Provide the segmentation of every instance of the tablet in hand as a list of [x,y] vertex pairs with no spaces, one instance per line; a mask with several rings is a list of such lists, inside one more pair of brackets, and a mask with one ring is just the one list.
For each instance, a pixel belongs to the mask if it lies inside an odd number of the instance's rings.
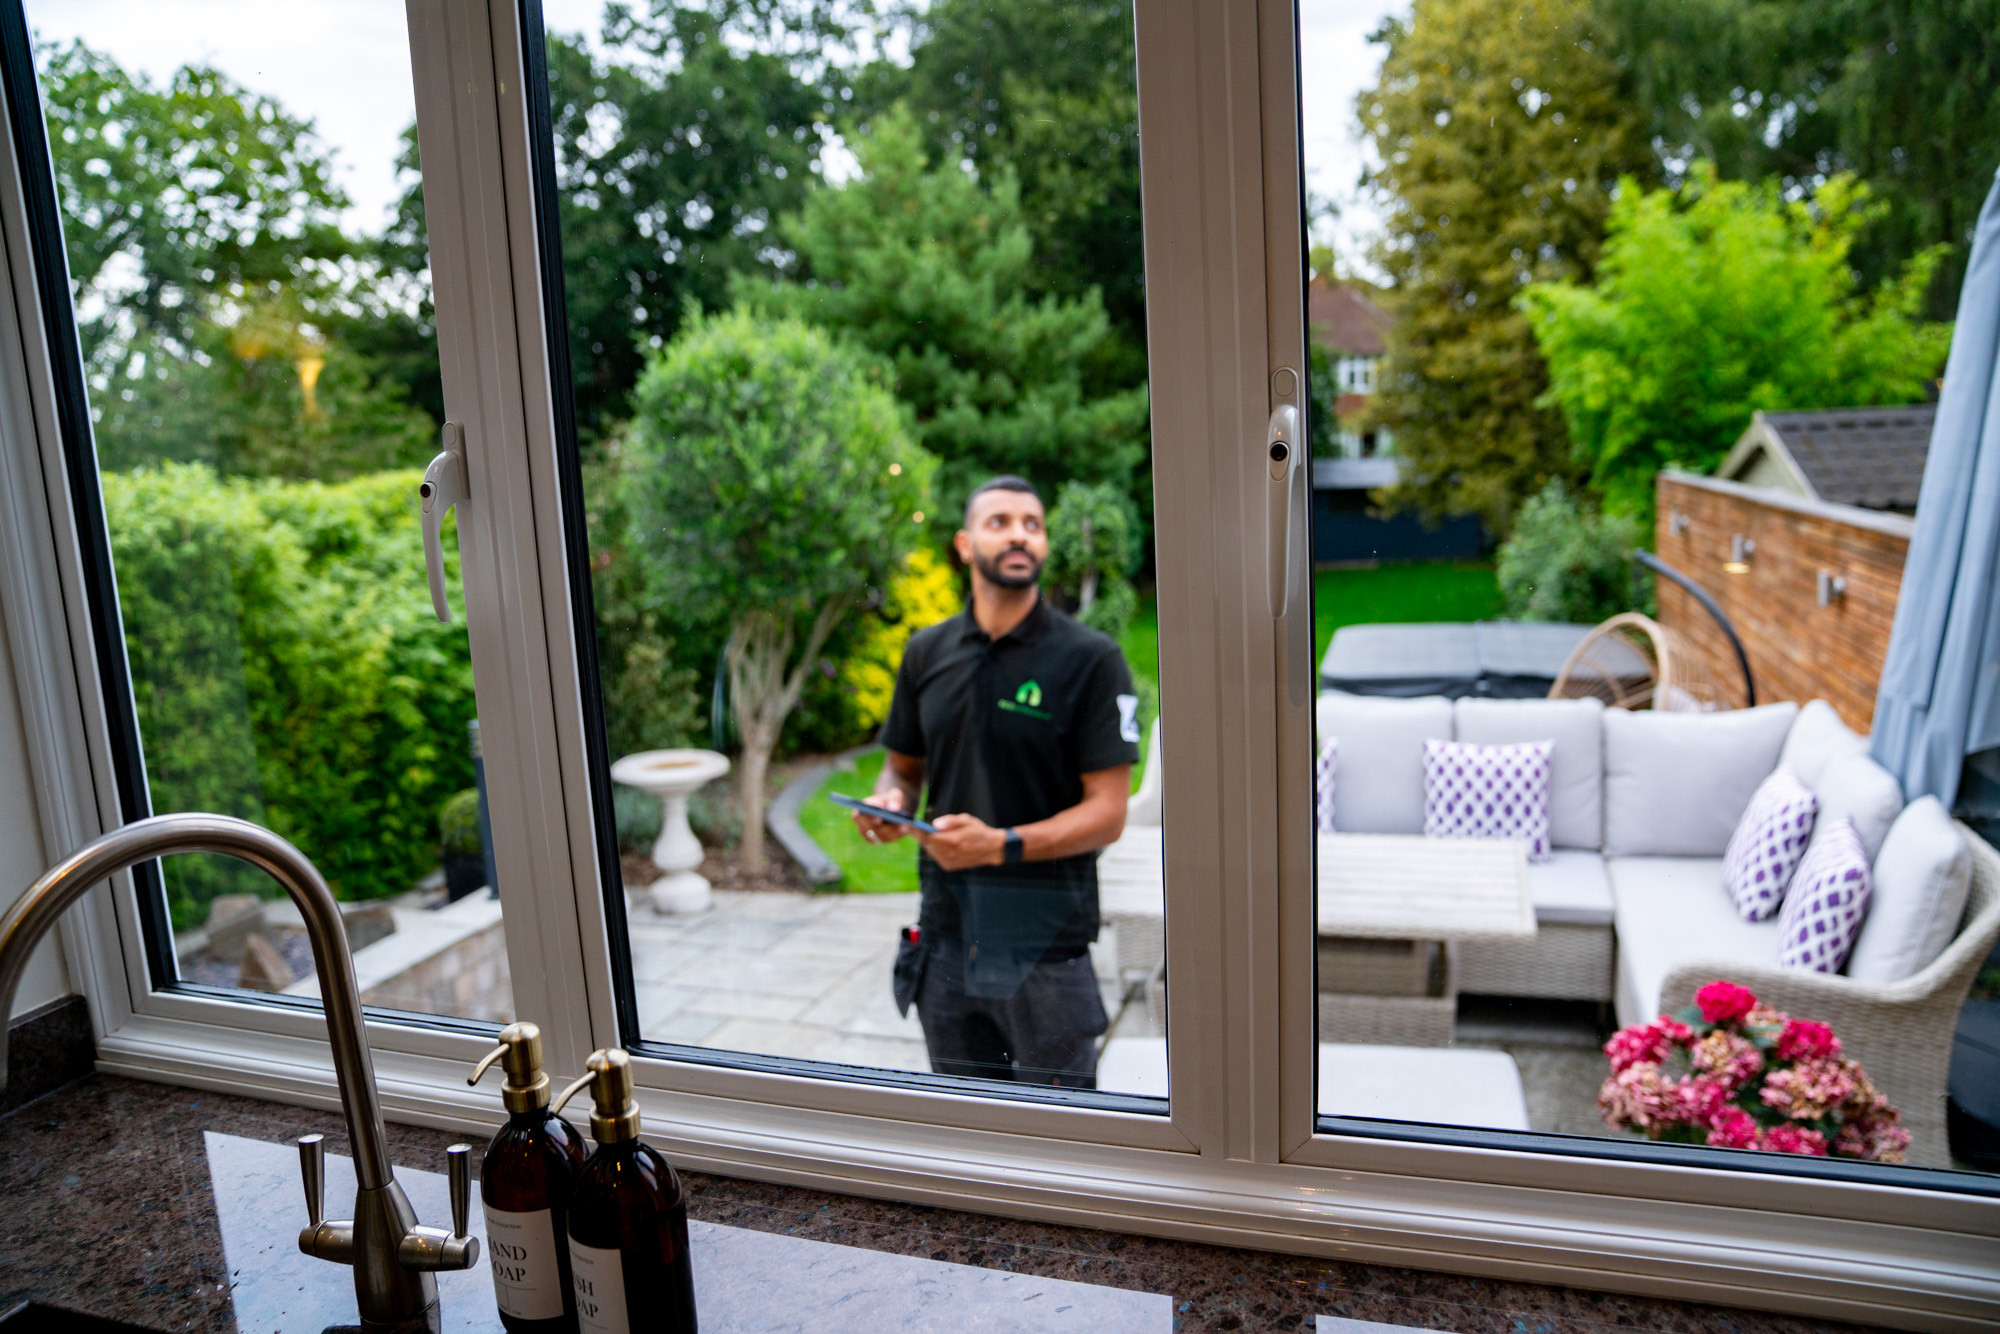
[[939,831],[931,823],[904,813],[873,804],[845,794],[834,793],[829,795],[830,800],[843,807],[888,822],[913,828],[922,832],[934,834]]

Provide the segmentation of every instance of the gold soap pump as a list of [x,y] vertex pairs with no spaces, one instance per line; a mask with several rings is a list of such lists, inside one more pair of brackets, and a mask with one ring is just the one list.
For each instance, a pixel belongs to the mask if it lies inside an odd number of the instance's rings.
[[571,1334],[576,1322],[567,1239],[569,1205],[585,1157],[582,1136],[549,1109],[552,1082],[542,1068],[543,1042],[537,1024],[516,1021],[500,1030],[498,1045],[479,1062],[467,1082],[475,1085],[497,1061],[506,1073],[501,1095],[509,1117],[488,1146],[481,1174],[481,1196],[487,1224],[492,1273],[501,1322],[510,1334]]
[[631,1059],[625,1051],[611,1047],[590,1054],[585,1075],[563,1090],[553,1108],[557,1112],[588,1085],[592,1092],[591,1133],[598,1145],[579,1175],[569,1217],[569,1245],[578,1323],[586,1330],[651,1328],[670,1334],[693,1334],[697,1327],[684,1187],[672,1166],[641,1139]]
[[501,1062],[506,1078],[502,1091],[503,1104],[509,1113],[530,1112],[549,1105],[551,1082],[543,1067],[543,1049],[539,1026],[528,1022],[515,1022],[503,1027],[498,1035],[499,1044],[478,1062],[466,1083],[475,1086],[496,1061]]
[[593,1052],[586,1062],[586,1073],[563,1090],[554,1104],[553,1113],[559,1115],[570,1100],[587,1086],[592,1089],[591,1137],[601,1146],[637,1140],[640,1126],[640,1114],[635,1101],[635,1088],[629,1054],[620,1049],[610,1048]]

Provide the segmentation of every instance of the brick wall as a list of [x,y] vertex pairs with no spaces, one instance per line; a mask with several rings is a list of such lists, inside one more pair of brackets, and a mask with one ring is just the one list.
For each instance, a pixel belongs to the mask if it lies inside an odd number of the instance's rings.
[[[1902,516],[1841,506],[1713,479],[1664,472],[1657,481],[1657,555],[1711,592],[1733,623],[1750,659],[1760,701],[1827,699],[1851,728],[1868,732],[1913,522]],[[1657,578],[1660,621],[1690,639],[1714,680],[1733,704],[1742,705],[1741,673],[1731,647],[1707,611],[1672,580]],[[1737,533],[1756,543],[1747,572],[1734,575],[1723,570]],[[1846,593],[1824,608],[1817,604],[1817,575],[1823,569],[1846,579]]]

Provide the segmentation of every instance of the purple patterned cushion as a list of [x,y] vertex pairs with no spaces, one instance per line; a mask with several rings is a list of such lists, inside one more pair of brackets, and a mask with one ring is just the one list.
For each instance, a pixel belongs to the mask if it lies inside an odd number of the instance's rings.
[[1741,916],[1748,921],[1761,921],[1777,911],[1784,899],[1786,889],[1810,841],[1818,808],[1818,798],[1788,769],[1782,767],[1774,771],[1754,793],[1728,845],[1723,866],[1724,884]]
[[1852,819],[1844,816],[1823,833],[1796,870],[1780,916],[1779,965],[1830,973],[1839,971],[1861,930],[1871,889],[1868,859]]
[[1426,836],[1516,838],[1528,841],[1530,861],[1550,861],[1549,774],[1553,740],[1500,745],[1484,745],[1429,739],[1425,740]]
[[1320,833],[1335,833],[1335,793],[1338,753],[1338,737],[1330,736],[1323,742],[1317,763],[1316,786],[1317,828]]

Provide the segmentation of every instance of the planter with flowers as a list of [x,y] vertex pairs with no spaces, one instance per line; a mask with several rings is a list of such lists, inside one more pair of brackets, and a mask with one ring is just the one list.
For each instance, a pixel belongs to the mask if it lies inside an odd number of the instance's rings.
[[1620,1030],[1604,1047],[1613,1071],[1599,1093],[1606,1124],[1663,1141],[1900,1163],[1910,1140],[1897,1111],[1878,1091],[1857,1062],[1842,1057],[1840,1040],[1826,1024],[1796,1018],[1762,1005],[1750,990],[1724,980],[1701,987],[1692,1005],[1652,1022]]

